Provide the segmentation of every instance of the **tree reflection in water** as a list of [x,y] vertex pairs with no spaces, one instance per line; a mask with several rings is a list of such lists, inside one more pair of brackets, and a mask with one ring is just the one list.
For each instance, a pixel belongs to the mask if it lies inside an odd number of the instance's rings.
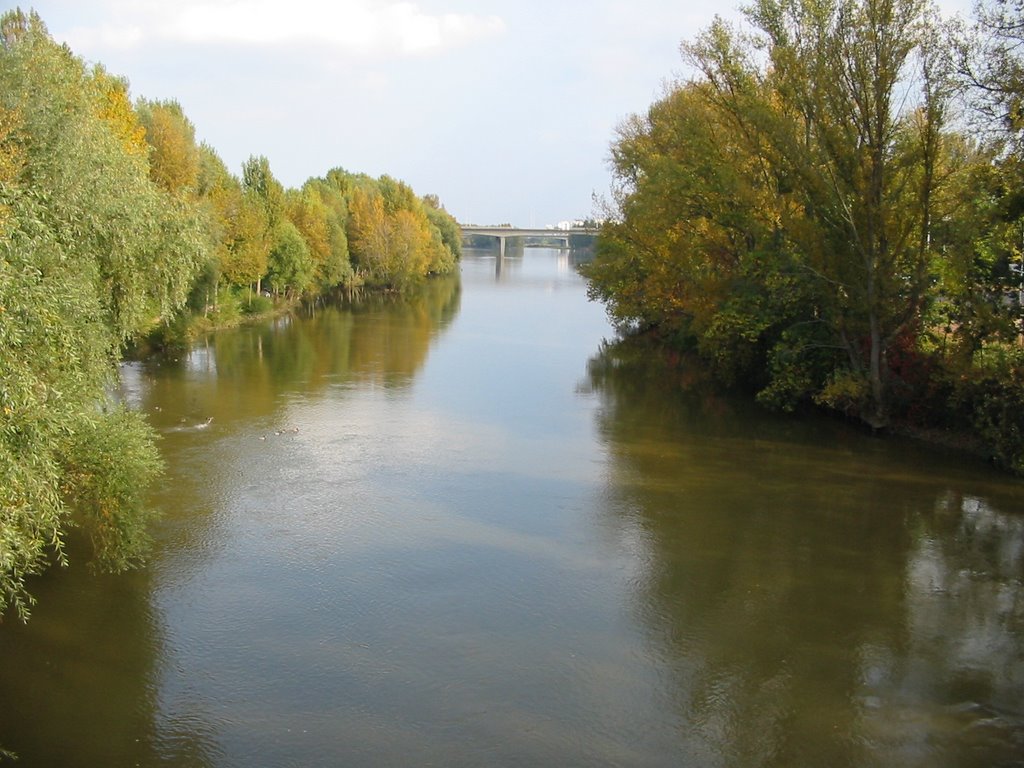
[[670,674],[666,689],[691,752],[736,765],[995,765],[1016,762],[1024,752],[1024,517],[1024,488],[977,465],[903,442],[874,439],[830,420],[777,418],[745,402],[716,395],[686,370],[635,344],[606,347],[590,364],[590,385],[601,394],[599,429],[613,457],[605,510],[643,542],[647,566],[635,603]]

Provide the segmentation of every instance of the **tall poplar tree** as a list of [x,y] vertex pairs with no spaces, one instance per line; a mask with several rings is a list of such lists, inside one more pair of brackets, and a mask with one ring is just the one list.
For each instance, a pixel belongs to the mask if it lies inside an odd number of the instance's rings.
[[200,167],[200,151],[195,138],[195,130],[177,101],[149,101],[139,100],[137,108],[139,119],[144,129],[145,140],[150,148],[149,156],[150,176],[161,187],[171,193],[180,196],[195,195]]

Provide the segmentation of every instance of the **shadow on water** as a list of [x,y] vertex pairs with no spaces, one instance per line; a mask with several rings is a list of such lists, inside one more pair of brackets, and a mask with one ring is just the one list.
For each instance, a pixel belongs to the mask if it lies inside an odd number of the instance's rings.
[[66,569],[54,567],[33,582],[32,589],[38,601],[28,625],[8,615],[0,632],[0,661],[17,663],[0,663],[0,747],[15,754],[14,766],[54,766],[91,768],[95,766],[176,764],[202,767],[215,764],[217,752],[206,724],[162,720],[157,682],[163,653],[164,625],[147,600],[152,580],[147,569],[119,575],[83,574],[87,567],[74,555],[89,548],[87,543],[73,538],[67,543],[73,565]]
[[1024,751],[1024,516],[1024,489],[1019,482],[914,444],[877,440],[832,421],[780,419],[747,402],[724,398],[651,354],[625,345],[605,349],[589,363],[589,384],[599,395],[598,429],[613,458],[602,512],[640,545],[646,565],[637,585],[637,612],[672,678],[666,694],[694,754],[734,765],[1019,765]]

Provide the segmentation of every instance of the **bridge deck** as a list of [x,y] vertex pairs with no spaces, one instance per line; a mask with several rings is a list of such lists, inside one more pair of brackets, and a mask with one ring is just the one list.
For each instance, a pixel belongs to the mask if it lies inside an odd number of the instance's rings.
[[491,226],[461,226],[463,235],[477,235],[492,236],[500,238],[517,237],[566,237],[572,235],[581,235],[596,236],[600,231],[594,228],[551,229],[545,228],[526,228]]

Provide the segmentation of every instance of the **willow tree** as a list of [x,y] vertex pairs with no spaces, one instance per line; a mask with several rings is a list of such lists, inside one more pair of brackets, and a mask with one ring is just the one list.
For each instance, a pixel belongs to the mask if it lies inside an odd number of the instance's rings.
[[141,556],[146,540],[145,489],[160,467],[151,432],[141,417],[107,401],[122,344],[183,304],[206,242],[197,219],[149,180],[146,154],[133,150],[131,122],[107,76],[89,74],[82,62],[52,40],[38,16],[11,11],[0,19],[0,356],[0,612],[12,605],[24,617],[31,602],[25,577],[64,557],[63,541],[69,527],[79,525],[89,532],[101,561],[115,568],[129,566]]

